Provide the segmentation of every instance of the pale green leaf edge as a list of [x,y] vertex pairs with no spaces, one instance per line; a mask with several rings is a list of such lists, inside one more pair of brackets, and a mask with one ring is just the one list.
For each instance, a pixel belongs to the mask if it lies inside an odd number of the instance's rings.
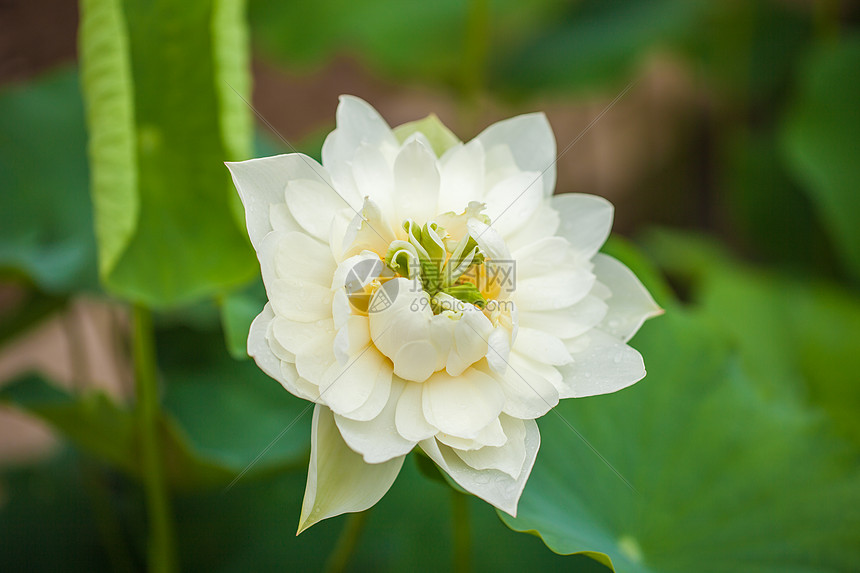
[[125,18],[120,0],[82,0],[79,37],[81,87],[85,102],[89,135],[89,152],[92,178],[91,191],[99,256],[99,271],[103,280],[111,273],[131,239],[137,224],[140,202],[137,193],[137,168],[136,145],[134,138],[134,111],[128,32],[124,25]]
[[[247,22],[247,0],[216,0],[213,7],[212,26],[215,90],[219,101],[221,112],[220,130],[224,147],[228,155],[224,160],[237,161],[249,159],[253,145],[253,123],[249,103],[251,99],[252,81],[250,70],[250,44]],[[244,231],[245,227],[244,211],[238,194],[233,194],[231,208],[238,227]]]

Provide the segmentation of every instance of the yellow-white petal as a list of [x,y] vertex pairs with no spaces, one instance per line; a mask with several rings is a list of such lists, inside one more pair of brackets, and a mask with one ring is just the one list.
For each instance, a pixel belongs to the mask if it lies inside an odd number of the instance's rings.
[[532,420],[524,420],[525,435],[524,440],[525,456],[516,480],[505,472],[495,469],[477,470],[461,459],[454,450],[432,438],[423,441],[419,444],[423,451],[459,485],[471,493],[484,500],[501,510],[515,517],[520,496],[533,466],[540,443],[540,434],[536,423]]
[[474,438],[468,439],[458,437],[443,433],[436,434],[436,438],[439,442],[449,446],[457,450],[477,450],[489,446],[499,447],[505,444],[507,440],[507,436],[498,417],[486,427],[479,432]]
[[541,174],[534,171],[521,171],[499,182],[488,191],[484,199],[487,206],[487,214],[490,218],[493,226],[503,238],[517,232],[537,211],[541,206],[544,199]]
[[497,446],[489,444],[479,449],[454,448],[454,452],[469,466],[477,470],[497,470],[505,473],[513,479],[517,479],[522,471],[526,455],[526,447],[525,442],[526,426],[523,420],[501,414],[500,419],[500,426],[507,438],[505,442]]
[[598,327],[613,336],[625,342],[629,340],[638,330],[646,319],[660,315],[663,311],[656,303],[652,297],[632,271],[619,261],[610,256],[598,253],[594,258],[594,272],[600,282],[608,286],[611,292],[611,296],[606,302],[608,306],[608,312]]
[[542,188],[545,196],[551,196],[555,188],[556,176],[556,141],[546,116],[542,113],[531,113],[504,120],[491,125],[476,137],[481,142],[488,154],[494,147],[501,146],[507,147],[520,170],[542,172]]
[[440,161],[440,186],[438,212],[462,213],[469,201],[481,201],[484,193],[485,160],[483,147],[478,139],[465,144],[458,144],[447,151]]
[[518,334],[513,346],[513,350],[534,360],[546,364],[556,366],[570,363],[572,358],[561,339],[542,330],[525,327],[518,328]]
[[421,441],[437,434],[439,430],[426,421],[423,411],[423,397],[424,384],[407,382],[404,386],[396,407],[395,422],[396,430],[404,439],[415,442]]
[[396,149],[397,141],[389,126],[376,110],[366,102],[354,96],[345,95],[340,97],[336,113],[337,128],[327,136],[322,148],[322,163],[330,174],[333,182],[340,191],[351,200],[360,201],[362,197],[353,178],[352,163],[358,150],[363,146],[367,145],[383,149],[387,148]]
[[499,383],[489,375],[474,368],[466,371],[458,377],[453,377],[443,372],[438,372],[423,383],[422,410],[427,421],[444,433],[463,438],[475,438],[479,432],[497,418],[505,403],[505,398]]
[[588,294],[595,282],[595,276],[588,270],[582,267],[563,267],[558,270],[534,277],[517,280],[516,289],[516,299],[518,308],[524,311],[556,310],[573,305],[581,300]]
[[437,213],[439,192],[440,176],[436,165],[437,161],[432,149],[415,136],[410,136],[403,145],[395,161],[394,167],[395,195],[395,206],[400,220],[412,219],[421,224]]
[[571,338],[583,334],[603,321],[608,309],[607,303],[590,293],[577,303],[561,309],[541,311],[529,310],[521,311],[518,316],[520,327],[538,329],[553,335],[561,339]]
[[397,381],[390,386],[390,394],[386,403],[377,416],[370,420],[359,421],[335,414],[335,421],[347,445],[356,452],[361,454],[365,462],[373,464],[385,462],[405,455],[411,451],[417,442],[404,439],[398,432],[391,430],[394,424],[397,405],[405,383]]
[[295,382],[296,377],[292,376],[290,370],[283,372],[281,367],[282,361],[274,352],[269,342],[268,337],[270,326],[275,317],[271,305],[267,303],[261,313],[255,318],[250,327],[247,348],[248,353],[265,373],[279,382],[291,393],[300,397],[305,397],[297,388]]
[[570,246],[566,239],[556,236],[548,236],[533,242],[512,252],[512,256],[516,261],[516,275],[519,280],[542,275],[556,270],[564,262]]
[[365,404],[371,397],[379,383],[390,387],[391,375],[391,369],[388,363],[380,353],[372,346],[368,346],[349,358],[347,362],[343,363],[336,361],[330,364],[322,376],[319,384],[320,388],[320,400],[327,405],[336,413],[343,415],[347,415]]
[[614,207],[610,202],[601,197],[585,194],[568,193],[554,196],[552,200],[552,205],[560,214],[560,224],[557,234],[569,241],[580,260],[588,260],[599,250],[609,236],[614,214]]
[[344,442],[330,410],[324,406],[317,404],[314,410],[311,440],[311,454],[306,487],[298,530],[298,534],[321,520],[345,513],[364,511],[379,501],[388,490],[398,475],[405,455],[380,464],[368,464]]
[[513,251],[525,247],[538,240],[555,235],[560,225],[560,218],[558,213],[551,205],[551,199],[546,198],[543,204],[521,228],[516,232],[506,237],[506,242],[510,250]]
[[264,239],[259,252],[261,266],[273,265],[275,278],[300,277],[304,280],[324,286],[328,286],[336,266],[330,250],[322,243],[304,233],[295,231],[286,233],[274,231],[268,235]]
[[[294,153],[225,164],[230,172],[245,209],[246,224],[252,245],[257,249],[262,240],[273,228],[271,221],[271,207],[284,204],[284,190],[291,181],[298,179],[312,180],[324,183],[330,183],[328,174],[315,160],[303,154]],[[286,223],[287,219],[281,218],[280,221]],[[292,228],[288,230],[299,230]]]
[[566,341],[575,362],[558,368],[563,377],[563,385],[560,394],[562,398],[584,397],[615,392],[629,386],[643,378],[646,374],[642,356],[637,351],[618,339],[597,329],[593,329],[587,333],[577,338]]
[[331,318],[332,293],[329,288],[298,278],[273,279],[265,284],[269,299],[278,315],[300,322],[310,322]]
[[499,376],[500,383],[506,399],[503,412],[511,416],[523,419],[533,419],[541,417],[557,404],[559,400],[558,386],[562,383],[562,376],[555,367],[542,364],[522,355],[512,352],[510,356],[509,367],[503,375]]
[[285,194],[285,199],[293,218],[297,221],[304,231],[322,241],[328,242],[331,232],[332,222],[338,212],[345,211],[352,213],[361,206],[356,202],[350,202],[329,183],[306,179],[292,180],[286,187]]

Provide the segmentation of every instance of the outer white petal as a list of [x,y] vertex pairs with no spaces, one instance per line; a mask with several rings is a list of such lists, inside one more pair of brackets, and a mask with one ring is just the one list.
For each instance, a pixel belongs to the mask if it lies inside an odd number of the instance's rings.
[[453,480],[466,490],[512,516],[516,516],[518,502],[535,460],[540,443],[540,434],[536,423],[532,420],[524,420],[525,436],[524,441],[526,454],[517,479],[512,478],[504,472],[492,469],[478,470],[468,465],[450,448],[431,438],[420,443],[422,450],[438,465],[451,476]]
[[325,286],[329,285],[336,266],[329,248],[306,234],[297,231],[285,232],[273,231],[264,238],[258,250],[264,282],[280,278],[294,277],[320,285]]
[[512,350],[544,364],[556,366],[570,363],[572,359],[563,342],[557,337],[542,330],[525,327],[520,327]]
[[593,271],[599,281],[610,288],[612,295],[606,302],[609,306],[607,314],[598,327],[626,343],[638,330],[646,319],[662,314],[663,310],[659,307],[646,289],[632,271],[619,261],[610,256],[599,253],[593,258],[594,266]]
[[488,191],[484,199],[487,206],[487,214],[490,218],[493,226],[501,236],[506,237],[516,232],[525,225],[541,206],[544,198],[541,173],[534,171],[522,171],[499,182]]
[[407,440],[417,442],[431,437],[438,433],[438,429],[431,425],[425,418],[423,412],[422,399],[424,384],[407,382],[404,387],[397,404],[395,419],[396,428],[398,433]]
[[361,196],[354,179],[351,164],[357,152],[364,144],[384,149],[389,148],[396,149],[397,141],[388,125],[376,110],[366,102],[354,96],[342,95],[339,100],[336,116],[337,128],[328,135],[322,148],[322,161],[338,189],[350,199],[360,200]]
[[281,361],[274,353],[268,341],[268,335],[270,324],[275,317],[270,304],[267,303],[262,311],[253,321],[250,328],[247,347],[248,354],[252,357],[263,372],[278,381],[291,393],[304,398],[302,394],[297,391],[295,384],[295,378],[284,376],[281,367]]
[[534,361],[517,353],[512,352],[509,361],[509,367],[503,376],[499,377],[506,400],[504,408],[504,413],[517,418],[526,419],[533,419],[541,417],[557,404],[559,400],[558,386],[561,382],[562,378],[557,369]]
[[333,349],[335,356],[342,364],[347,362],[351,356],[354,356],[363,349],[370,343],[369,321],[367,317],[359,315],[350,315],[344,323],[338,330],[335,336]]
[[551,200],[547,197],[542,205],[534,214],[519,230],[506,238],[507,245],[513,251],[524,247],[538,240],[555,235],[560,225],[560,218],[558,213],[555,209],[551,207]]
[[440,190],[438,212],[445,212],[452,211],[458,214],[465,209],[469,201],[480,201],[484,194],[485,156],[483,148],[479,140],[474,140],[466,144],[458,144],[447,151],[440,160]]
[[[288,183],[293,180],[299,179],[316,180],[325,184],[330,182],[327,172],[314,159],[302,154],[294,153],[239,162],[226,163],[245,208],[246,222],[252,245],[257,248],[265,235],[273,229],[270,210],[272,206],[284,204],[284,192]],[[279,221],[286,222],[282,217]]]
[[467,228],[469,233],[475,240],[484,254],[491,259],[498,261],[511,261],[511,255],[509,250],[500,234],[493,226],[485,224],[477,219],[470,219],[467,223]]
[[404,382],[396,382],[390,386],[390,394],[385,406],[377,416],[371,420],[365,421],[358,421],[335,414],[335,420],[343,438],[349,447],[362,455],[365,462],[373,464],[385,462],[394,458],[403,456],[411,451],[417,442],[404,439],[400,434],[393,430],[397,405],[404,386]]
[[512,255],[516,262],[516,275],[519,280],[531,277],[542,275],[557,269],[564,262],[570,246],[566,239],[556,236],[547,236],[518,249],[512,251]]
[[568,307],[555,310],[541,311],[520,311],[518,323],[520,327],[539,329],[562,339],[571,338],[583,334],[599,324],[606,316],[608,307],[605,301],[590,294],[578,302]]
[[329,156],[323,158],[325,163],[326,159],[352,159],[352,153],[360,148],[362,144],[381,145],[385,144],[396,145],[397,141],[388,124],[370,104],[360,98],[349,95],[341,95],[336,113],[336,131],[343,139],[344,149],[351,150],[348,157],[340,158]]
[[320,400],[331,408],[333,412],[342,415],[347,415],[364,405],[374,394],[377,385],[391,386],[391,369],[388,363],[381,354],[373,346],[367,346],[343,364],[338,361],[331,363],[324,373],[320,382]]
[[436,165],[437,161],[432,149],[413,136],[409,137],[403,145],[394,163],[395,197],[395,204],[399,219],[404,220],[410,218],[421,224],[438,212],[438,206],[440,175]]
[[[341,243],[341,255],[350,256],[366,251],[378,253],[384,256],[391,241],[396,238],[381,207],[367,197],[364,202],[360,211],[355,214],[345,229]],[[336,239],[332,238],[333,249]]]
[[564,379],[560,394],[562,398],[576,398],[611,393],[629,386],[642,379],[646,374],[642,356],[635,350],[616,338],[597,329],[593,329],[586,334],[566,342],[571,351],[574,363],[558,368]]
[[516,480],[522,470],[526,455],[525,440],[526,428],[523,420],[510,417],[503,414],[500,418],[501,426],[507,439],[503,445],[498,446],[488,445],[479,449],[454,449],[456,454],[471,467],[477,470],[485,470],[489,469],[502,471]]
[[543,189],[546,196],[552,195],[556,181],[556,141],[546,116],[542,113],[532,113],[504,120],[491,125],[476,137],[488,152],[493,148],[500,145],[508,146],[518,166],[522,171],[535,171],[543,173]]
[[269,299],[278,315],[300,322],[311,322],[331,317],[332,295],[331,289],[312,282],[305,281],[297,278],[285,278],[268,281],[265,285]]
[[291,320],[278,315],[272,322],[273,327],[272,332],[276,341],[284,348],[295,355],[302,353],[302,349],[318,337],[324,336],[327,340],[331,340],[335,333],[332,319],[326,319],[306,323]]
[[518,280],[516,286],[517,304],[520,309],[525,311],[534,310],[555,310],[569,306],[580,301],[588,294],[595,282],[595,276],[589,271],[580,267],[563,267],[556,271],[535,277]]
[[451,376],[458,376],[467,368],[485,356],[488,351],[488,342],[493,330],[492,324],[485,314],[469,304],[464,307],[461,317],[455,323],[453,330],[453,345],[447,359],[446,370]]
[[334,339],[334,334],[321,335],[307,341],[296,354],[296,367],[299,374],[304,379],[317,385],[321,384],[326,371],[337,362],[333,349]]
[[495,328],[488,339],[488,349],[486,357],[488,365],[495,373],[502,375],[507,371],[509,358],[511,350],[511,333],[503,325]]
[[383,212],[389,217],[394,215],[394,180],[392,166],[379,146],[366,144],[357,150],[351,164],[352,171],[357,190],[361,197],[366,197],[378,204]]
[[463,438],[474,438],[484,428],[497,418],[504,406],[505,398],[499,383],[491,376],[476,369],[469,369],[456,378],[444,373],[436,373],[424,382],[422,406],[424,415],[427,421],[444,433]]
[[436,440],[457,450],[477,450],[487,446],[491,446],[498,447],[504,445],[507,441],[507,437],[500,421],[498,417],[493,422],[477,434],[475,438],[469,439],[462,438],[439,432],[436,436]]
[[601,247],[609,236],[614,214],[614,206],[608,201],[598,196],[576,193],[557,195],[552,198],[552,205],[560,214],[560,225],[557,233],[568,240],[579,257],[586,260],[591,258]]
[[380,464],[368,464],[344,443],[329,409],[319,404],[315,406],[312,427],[310,464],[298,531],[300,533],[312,525],[324,519],[345,513],[363,511],[374,505],[388,490],[398,475],[405,455]]
[[329,241],[331,235],[332,223],[337,215],[343,210],[351,214],[360,207],[360,203],[354,200],[350,200],[337,191],[329,183],[316,180],[303,179],[289,181],[285,190],[285,200],[292,215],[304,231],[325,243]]

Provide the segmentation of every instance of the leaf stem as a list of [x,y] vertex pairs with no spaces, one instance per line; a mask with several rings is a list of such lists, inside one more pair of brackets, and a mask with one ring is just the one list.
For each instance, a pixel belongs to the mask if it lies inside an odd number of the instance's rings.
[[152,318],[149,310],[136,304],[133,309],[133,354],[137,395],[136,412],[138,436],[149,526],[148,566],[151,572],[168,573],[176,570],[175,551],[170,503],[160,449],[159,430],[160,410]]
[[327,573],[338,573],[345,571],[354,552],[359,540],[364,527],[369,510],[348,514],[346,518],[346,522],[333,551],[326,563],[324,570]]
[[477,118],[479,98],[486,83],[486,72],[490,42],[490,8],[488,0],[469,0],[467,7],[463,46],[462,65],[460,71],[460,99],[462,119],[464,123],[477,124]]
[[453,547],[453,563],[452,572],[457,573],[468,573],[472,570],[471,563],[471,556],[472,546],[469,507],[469,497],[461,492],[452,489],[452,525]]

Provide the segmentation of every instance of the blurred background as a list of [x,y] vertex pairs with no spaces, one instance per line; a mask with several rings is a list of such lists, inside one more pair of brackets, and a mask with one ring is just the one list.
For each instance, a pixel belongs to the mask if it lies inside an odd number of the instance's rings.
[[[341,94],[356,94],[371,103],[393,126],[434,113],[465,142],[495,121],[520,113],[545,110],[558,141],[558,192],[603,195],[616,205],[616,222],[608,250],[634,268],[668,312],[633,338],[650,370],[644,382],[616,397],[583,400],[560,411],[648,498],[630,501],[579,438],[543,422],[544,448],[524,500],[526,514],[505,523],[515,530],[536,530],[558,554],[594,550],[609,555],[618,571],[860,571],[860,190],[860,4],[846,0],[651,0],[363,2],[252,0],[234,3],[235,32],[247,40],[250,79],[253,113],[242,99],[243,79],[226,96],[254,127],[251,146],[225,144],[205,159],[221,186],[221,161],[300,150],[317,158]],[[606,571],[607,561],[553,554],[538,537],[509,530],[485,503],[470,498],[468,521],[456,530],[472,539],[465,554],[455,552],[448,487],[433,471],[408,461],[392,491],[363,519],[331,519],[294,538],[307,466],[310,414],[243,356],[247,325],[265,301],[251,250],[243,250],[230,280],[180,296],[143,294],[127,273],[100,283],[91,191],[93,154],[87,151],[98,118],[80,76],[79,43],[108,23],[97,19],[79,36],[79,10],[73,2],[5,0],[0,12],[0,570],[139,570],[146,567],[147,515],[136,451],[128,300],[154,306],[163,413],[158,428],[171,495],[178,561],[186,570],[450,570],[510,570],[550,567],[574,571]],[[195,97],[194,71],[208,67],[170,33],[212,2],[163,2],[150,9],[142,2],[125,2],[138,109]],[[541,494],[556,502],[595,536],[583,536],[564,518],[539,510]],[[296,417],[300,419],[227,494],[222,490]],[[209,132],[178,115],[192,148]],[[172,63],[177,67],[147,65],[149,50]],[[185,220],[193,236],[205,208]],[[565,475],[569,488],[555,492],[552,476]],[[105,3],[84,1],[94,15]]]

